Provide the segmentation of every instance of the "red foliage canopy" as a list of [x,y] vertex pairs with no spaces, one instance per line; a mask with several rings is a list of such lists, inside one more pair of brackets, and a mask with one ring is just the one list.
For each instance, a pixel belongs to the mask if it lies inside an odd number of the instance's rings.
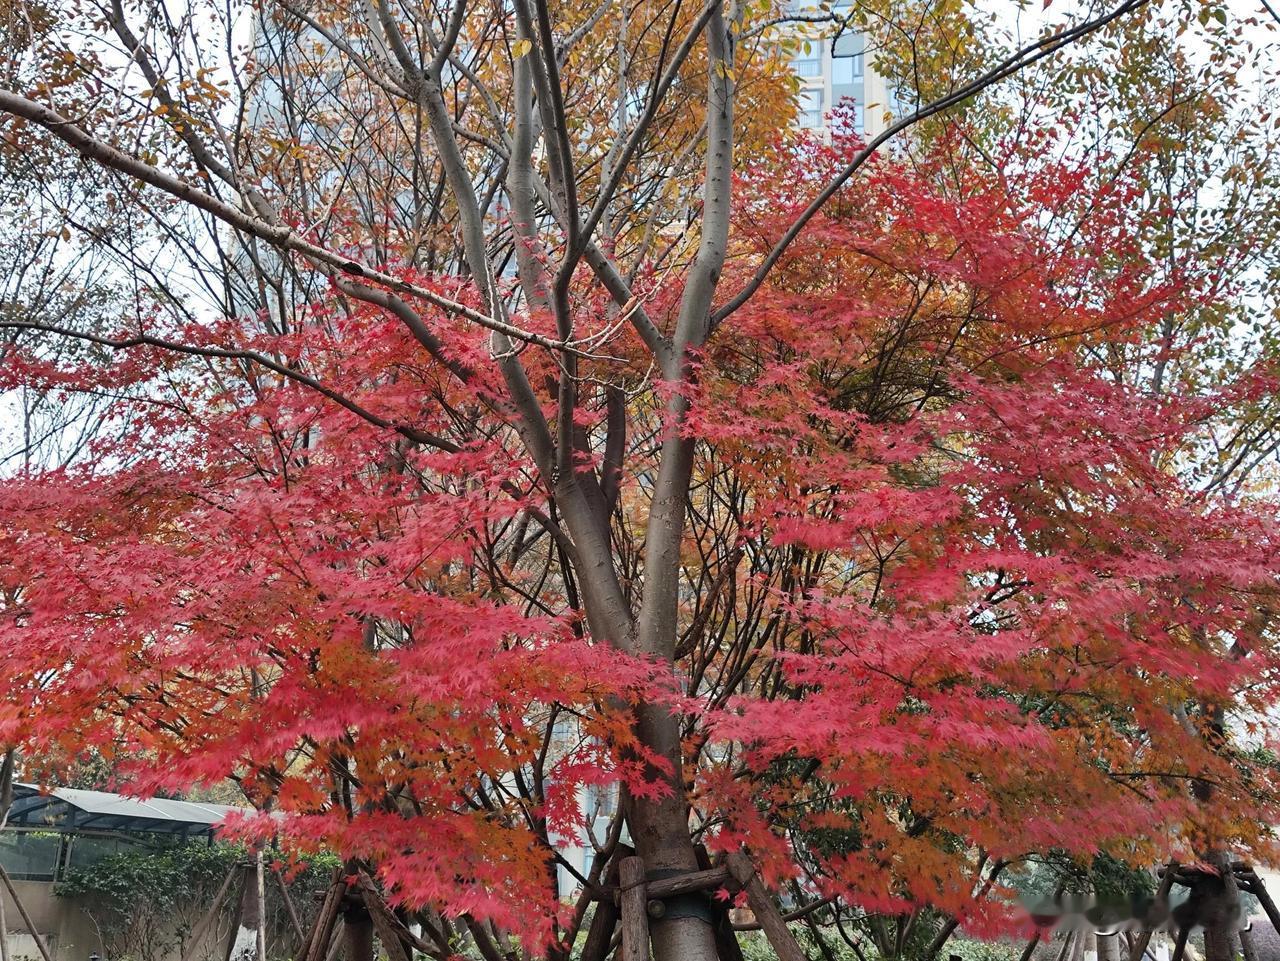
[[[683,715],[693,828],[716,848],[746,844],[775,879],[804,872],[806,886],[875,911],[926,903],[979,925],[1001,914],[973,896],[976,857],[1007,862],[1034,852],[1116,853],[1140,862],[1209,843],[1266,849],[1265,824],[1279,823],[1274,766],[1214,725],[1223,710],[1241,734],[1274,703],[1276,658],[1269,613],[1280,543],[1267,505],[1229,504],[1198,493],[1178,470],[1204,416],[1268,386],[1260,376],[1206,398],[1144,390],[1147,332],[1161,316],[1196,302],[1196,280],[1152,285],[1120,178],[1095,189],[1084,173],[1061,166],[1019,179],[968,169],[962,193],[947,187],[946,153],[920,166],[878,166],[817,217],[758,293],[697,354],[687,433],[696,446],[677,673],[593,640],[576,587],[574,546],[556,522],[557,506],[512,428],[484,333],[446,315],[432,319],[447,360],[431,357],[396,318],[338,297],[314,307],[307,328],[273,337],[246,319],[149,332],[192,348],[259,352],[308,381],[245,360],[140,347],[73,370],[13,360],[3,382],[69,391],[132,388],[113,439],[75,468],[9,478],[0,487],[3,544],[0,738],[54,768],[91,746],[116,757],[135,790],[179,789],[232,776],[284,820],[244,825],[367,860],[401,900],[491,919],[514,933],[544,937],[560,907],[548,867],[555,838],[580,830],[579,786],[620,780],[632,795],[652,794],[662,758],[649,755],[630,724],[636,704],[666,704]],[[580,366],[585,390],[576,429],[597,440],[620,409],[628,428],[612,525],[616,566],[625,583],[637,580],[665,384],[651,382],[640,342],[617,327]],[[839,151],[808,147],[763,160],[742,172],[732,271],[748,274]],[[673,309],[680,292],[661,276],[642,283],[652,317]],[[555,359],[528,351],[531,381],[551,380]],[[586,318],[607,313],[587,291],[575,306]],[[461,282],[412,277],[466,298]],[[1213,784],[1215,802],[1203,805],[1194,785]]]

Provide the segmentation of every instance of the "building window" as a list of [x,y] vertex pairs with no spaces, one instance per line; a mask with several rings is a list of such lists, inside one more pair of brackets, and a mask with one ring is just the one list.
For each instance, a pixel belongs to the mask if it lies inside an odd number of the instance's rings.
[[799,123],[802,128],[813,129],[821,127],[823,123],[824,100],[823,89],[814,87],[801,90],[798,99]]
[[864,80],[864,55],[865,51],[864,40],[861,34],[851,31],[842,33],[834,40],[832,48],[832,83],[836,85],[860,83]]
[[792,69],[796,76],[803,78],[817,78],[822,76],[822,53],[821,44],[805,41],[800,49],[792,59]]
[[617,798],[615,785],[609,784],[591,784],[585,786],[584,797],[584,812],[589,823],[602,818],[607,819],[611,818],[617,808]]
[[557,715],[552,727],[551,734],[552,745],[561,750],[569,750],[578,739],[576,719],[573,715],[566,712],[562,712]]
[[846,56],[840,55],[833,55],[832,64],[832,81],[833,85],[860,83],[864,78],[863,54],[859,54]]

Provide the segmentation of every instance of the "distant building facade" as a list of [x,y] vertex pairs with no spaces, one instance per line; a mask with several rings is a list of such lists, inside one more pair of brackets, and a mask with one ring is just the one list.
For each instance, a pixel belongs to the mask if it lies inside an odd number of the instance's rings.
[[[864,35],[851,27],[839,28],[838,24],[849,16],[850,8],[847,4],[838,4],[830,10],[833,23],[820,30],[797,25],[795,32],[804,39],[792,58],[792,68],[799,82],[797,127],[822,133],[829,130],[832,110],[847,100],[852,106],[854,131],[869,138],[883,132],[898,107],[885,77],[877,73],[868,52]],[[798,12],[807,12],[808,8],[801,8]]]

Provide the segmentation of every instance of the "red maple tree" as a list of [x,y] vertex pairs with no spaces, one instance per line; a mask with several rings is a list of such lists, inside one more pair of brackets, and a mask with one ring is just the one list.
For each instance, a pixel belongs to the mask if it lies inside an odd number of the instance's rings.
[[[844,909],[896,915],[924,906],[983,931],[1010,919],[999,873],[1035,853],[1112,854],[1137,864],[1224,848],[1265,855],[1277,811],[1275,766],[1223,725],[1255,723],[1274,704],[1276,653],[1269,611],[1280,543],[1269,507],[1200,494],[1179,469],[1205,418],[1270,387],[1258,372],[1207,397],[1142,389],[1151,327],[1204,296],[1195,276],[1153,285],[1123,177],[1100,185],[1066,164],[1023,175],[971,166],[953,190],[947,150],[916,165],[881,164],[837,193],[765,275],[760,263],[851,144],[783,146],[740,170],[723,289],[751,291],[740,305],[719,294],[704,338],[670,342],[689,290],[665,276],[638,277],[635,288],[672,364],[588,282],[570,288],[572,313],[598,335],[566,350],[522,349],[523,396],[486,330],[455,312],[404,313],[340,296],[310,306],[306,327],[269,336],[250,317],[166,329],[158,319],[98,338],[113,354],[75,368],[13,356],[3,383],[71,391],[130,390],[116,436],[75,467],[9,478],[0,488],[4,600],[0,739],[52,769],[90,747],[119,757],[136,790],[178,789],[232,777],[271,819],[241,825],[367,864],[404,905],[487,923],[556,954],[581,923],[590,897],[562,904],[554,882],[556,839],[582,830],[581,787],[620,783],[631,841],[652,866],[670,868],[702,841],[714,852],[748,849],[767,880]],[[397,272],[398,282],[483,309],[466,281]],[[552,311],[534,308],[517,318],[521,329],[554,341]],[[617,819],[587,880],[599,885],[621,836]]]

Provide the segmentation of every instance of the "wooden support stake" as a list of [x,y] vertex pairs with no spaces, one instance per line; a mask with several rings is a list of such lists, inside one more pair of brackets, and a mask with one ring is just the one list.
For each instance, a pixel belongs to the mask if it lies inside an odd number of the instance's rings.
[[1255,874],[1251,879],[1251,892],[1256,897],[1275,930],[1280,933],[1280,913],[1260,877]]
[[360,886],[365,905],[372,919],[375,931],[381,943],[389,961],[411,961],[410,953],[406,947],[406,940],[397,928],[400,927],[398,920],[386,904],[368,876],[362,871],[360,875]]
[[1074,930],[1070,930],[1065,933],[1062,947],[1057,957],[1056,961],[1064,961],[1069,955],[1077,937],[1077,932]]
[[488,930],[470,914],[463,914],[462,919],[473,939],[476,947],[484,961],[504,961],[495,940],[491,937]]
[[1239,936],[1241,951],[1245,961],[1259,961],[1252,937],[1253,930],[1240,930]]
[[392,926],[387,923],[387,918],[392,916],[387,912],[378,910],[374,905],[374,901],[366,899],[366,903],[373,922],[375,931],[381,943],[389,961],[410,961],[409,953],[406,949],[404,941]]
[[330,888],[326,890],[323,897],[318,898],[321,903],[316,917],[311,926],[306,932],[294,956],[297,961],[307,961],[311,947],[317,937],[319,925],[327,904],[332,886],[337,883],[340,876],[340,869],[334,869],[332,876]]
[[[713,921],[713,936],[719,961],[744,961],[740,944],[735,933],[726,904],[713,896],[708,899]],[[704,845],[700,844],[694,849],[700,867],[705,871],[712,867],[711,858]]]
[[730,874],[744,888],[749,903],[779,961],[809,961],[792,934],[748,857],[739,851],[727,855],[726,862]]
[[300,918],[289,892],[288,887],[282,873],[278,869],[273,867],[272,871],[277,881],[287,913],[301,946],[305,946],[307,939],[307,932],[303,929]]
[[[414,934],[391,910],[366,872],[361,871],[359,876],[361,889],[367,906],[377,925],[379,916],[390,933],[420,952],[430,955],[439,954],[438,949]],[[384,938],[380,928],[379,937]]]
[[452,930],[446,919],[439,915],[429,911],[423,911],[418,914],[423,929],[436,945],[436,949],[432,952],[424,948],[418,948],[434,958],[445,958],[452,954],[451,939]]
[[[594,913],[587,934],[580,957],[581,961],[604,961],[608,953],[620,915],[619,909],[612,896],[596,900]],[[616,886],[618,881],[618,857],[613,857],[604,878],[606,884]]]
[[191,961],[208,927],[216,917],[228,889],[239,868],[238,864],[233,864],[229,870],[206,912],[200,919],[192,932],[188,948],[182,956],[181,961]]
[[1180,928],[1171,961],[1182,961],[1187,941],[1190,933],[1191,928],[1189,925]]
[[[681,895],[718,887],[723,885],[730,880],[729,871],[722,866],[649,881],[647,887],[649,900],[662,900]],[[612,899],[616,903],[620,903],[620,892],[611,884],[601,885],[600,898],[604,900]]]
[[722,866],[706,870],[684,874],[652,881],[647,884],[647,895],[649,899],[664,899],[684,894],[692,893],[722,886],[730,879],[729,871]]
[[329,888],[313,927],[305,956],[300,956],[298,961],[322,961],[330,945],[338,914],[338,910],[346,887],[340,876],[340,869],[335,869],[335,880]]
[[45,961],[53,961],[50,951],[38,931],[14,887],[8,872],[0,864],[0,876],[11,897],[39,950]]
[[[7,938],[8,932],[7,923],[3,903],[3,898],[0,898],[0,961],[10,961],[10,957]],[[1248,959],[1248,961],[1253,961],[1253,959]]]
[[324,961],[336,961],[344,945],[344,937],[342,932],[338,931],[335,923],[330,939],[330,942],[324,956]]
[[[1178,862],[1173,862],[1165,867],[1156,895],[1156,904],[1166,903],[1177,873]],[[1148,928],[1141,931],[1131,949],[1129,956],[1129,961],[1142,961],[1142,960],[1154,931]]]
[[650,953],[647,907],[648,897],[646,891],[644,862],[640,857],[627,857],[619,863],[620,907],[622,934],[621,961],[649,961]]

